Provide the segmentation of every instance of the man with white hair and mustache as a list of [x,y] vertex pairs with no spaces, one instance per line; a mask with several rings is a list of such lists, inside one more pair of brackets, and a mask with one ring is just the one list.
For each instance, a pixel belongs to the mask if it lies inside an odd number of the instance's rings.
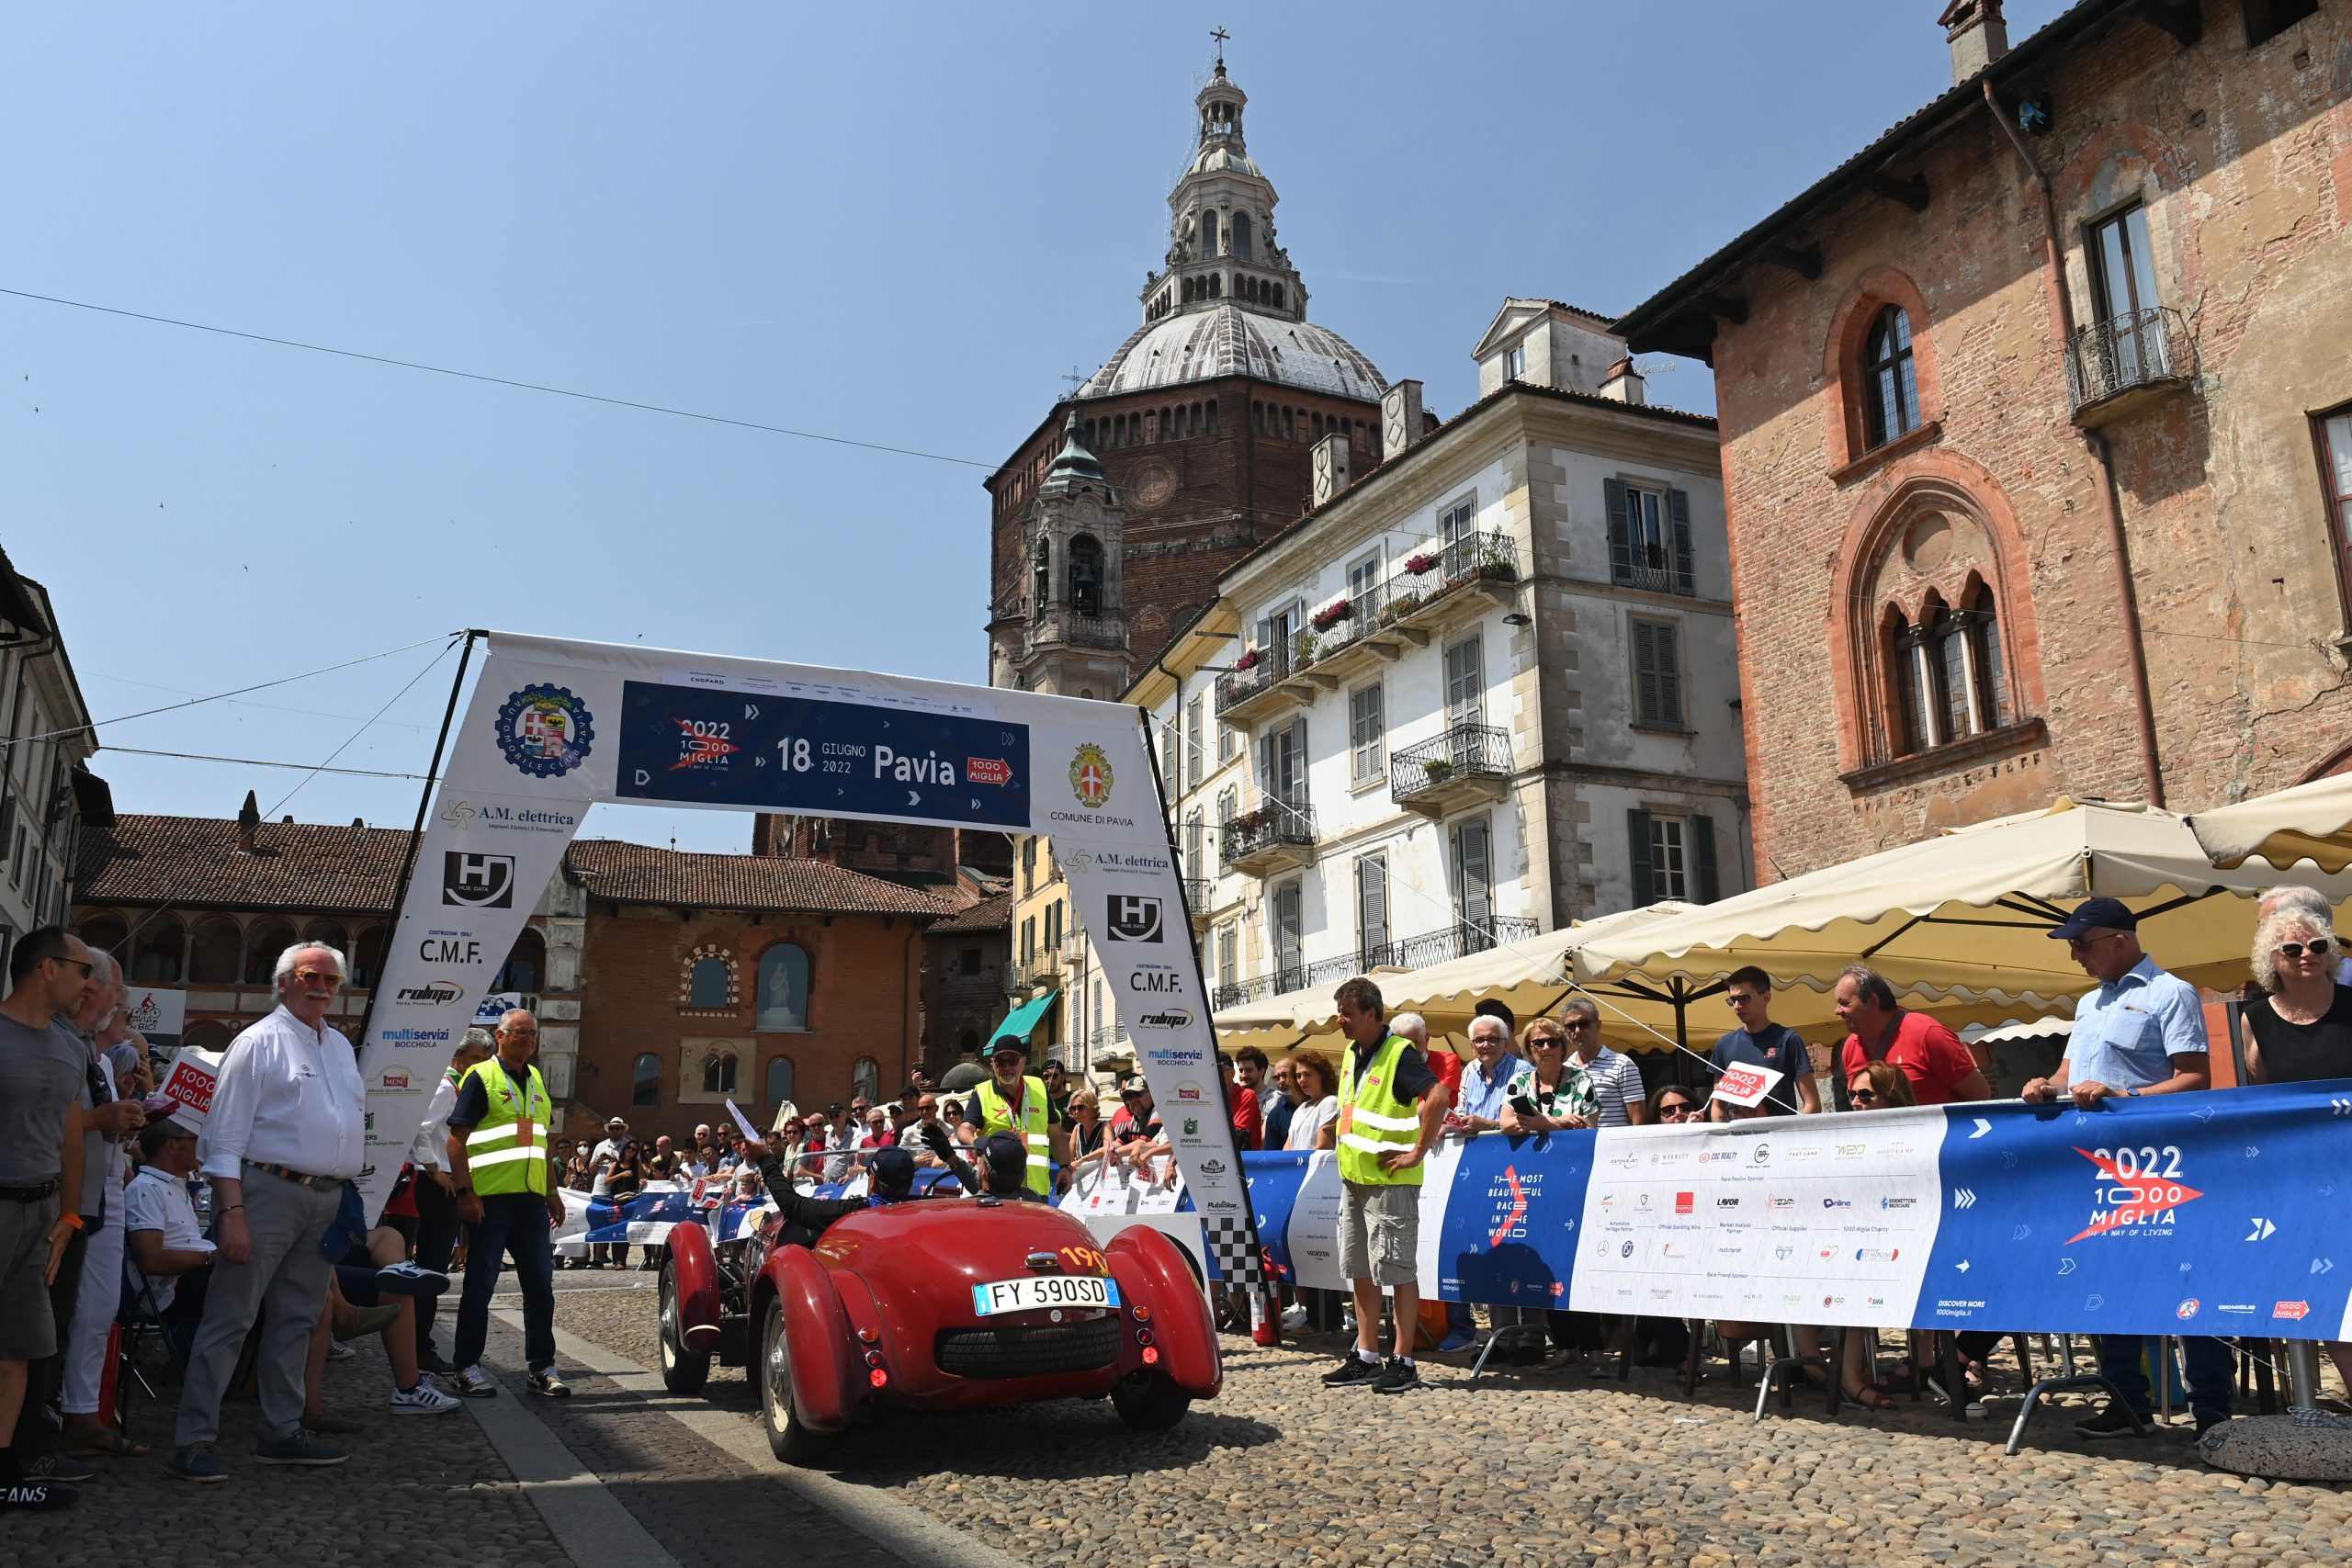
[[339,1211],[343,1190],[362,1168],[365,1093],[352,1043],[325,1021],[348,975],[343,953],[322,943],[301,943],[285,950],[274,968],[279,1006],[232,1041],[221,1066],[199,1146],[201,1170],[211,1181],[219,1254],[207,1294],[205,1314],[189,1354],[170,1471],[180,1479],[201,1483],[225,1482],[228,1472],[216,1450],[220,1404],[244,1340],[266,1303],[267,1318],[254,1363],[262,1421],[256,1457],[265,1463],[301,1466],[340,1465],[348,1452],[303,1430],[306,1361],[311,1333],[326,1303],[332,1269],[321,1244]]

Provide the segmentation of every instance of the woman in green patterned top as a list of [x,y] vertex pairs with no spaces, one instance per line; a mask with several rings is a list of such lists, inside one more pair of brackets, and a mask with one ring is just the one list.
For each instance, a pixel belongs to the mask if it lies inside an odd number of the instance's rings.
[[[1521,1040],[1532,1062],[1515,1075],[1506,1089],[1506,1100],[1499,1120],[1503,1131],[1514,1134],[1597,1126],[1598,1100],[1589,1078],[1569,1052],[1566,1031],[1556,1020],[1540,1017],[1528,1024]],[[1532,1114],[1520,1107],[1532,1103]]]

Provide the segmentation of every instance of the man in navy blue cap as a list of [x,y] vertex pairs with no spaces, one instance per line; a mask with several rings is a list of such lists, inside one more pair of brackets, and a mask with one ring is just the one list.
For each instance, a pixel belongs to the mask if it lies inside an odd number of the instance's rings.
[[[2030,1103],[2046,1103],[2066,1095],[2079,1110],[2096,1111],[2109,1098],[2136,1098],[2203,1089],[2210,1086],[2210,1040],[2197,987],[2160,969],[2140,946],[2136,915],[2119,899],[2098,897],[2086,900],[2048,936],[2067,942],[2072,956],[2099,986],[2077,1002],[2065,1057],[2052,1076],[2025,1083],[2020,1097]],[[2104,1438],[2138,1434],[2152,1408],[2141,1337],[2098,1336],[2100,1372],[2117,1385],[2131,1411],[2115,1405],[2075,1427],[2085,1437]],[[2191,1408],[2199,1432],[2228,1416],[2233,1371],[2228,1348],[2220,1338],[2190,1337],[2181,1340]]]

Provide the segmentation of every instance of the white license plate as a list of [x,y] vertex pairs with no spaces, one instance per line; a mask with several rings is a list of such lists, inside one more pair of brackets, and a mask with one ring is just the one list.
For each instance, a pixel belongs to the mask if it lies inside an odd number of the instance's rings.
[[1051,1308],[1074,1307],[1115,1307],[1121,1304],[1115,1282],[1104,1277],[1054,1275],[1029,1276],[972,1286],[976,1313],[980,1315]]

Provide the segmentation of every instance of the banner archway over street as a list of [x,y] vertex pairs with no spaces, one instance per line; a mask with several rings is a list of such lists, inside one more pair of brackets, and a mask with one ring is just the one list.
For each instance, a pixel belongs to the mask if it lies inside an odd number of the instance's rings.
[[1204,993],[1142,715],[1118,704],[707,655],[492,633],[481,677],[433,795],[361,1046],[370,1127],[362,1190],[372,1214],[387,1197],[435,1083],[592,805],[609,802],[814,814],[1049,835],[1109,982],[1119,988],[1141,1066],[1170,1128],[1175,1157],[1228,1270],[1256,1277],[1257,1238],[1217,1070]]

